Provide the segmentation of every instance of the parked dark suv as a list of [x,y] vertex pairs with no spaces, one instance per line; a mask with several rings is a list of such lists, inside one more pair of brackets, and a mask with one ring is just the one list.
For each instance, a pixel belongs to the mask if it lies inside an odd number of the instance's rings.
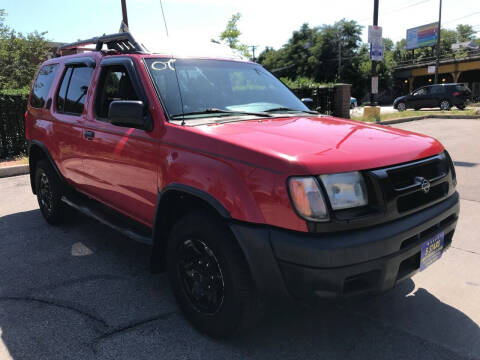
[[457,108],[462,110],[465,108],[466,104],[471,98],[471,91],[464,84],[452,83],[450,84],[440,84],[421,87],[410,94],[396,98],[393,105],[398,111],[404,111],[409,108],[412,108],[416,110],[423,108],[435,108],[439,107],[443,110],[450,110],[451,106],[456,106]]

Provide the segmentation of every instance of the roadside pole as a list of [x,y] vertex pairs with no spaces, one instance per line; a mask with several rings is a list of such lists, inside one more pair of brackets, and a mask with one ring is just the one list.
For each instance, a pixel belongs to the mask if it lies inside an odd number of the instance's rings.
[[[378,89],[375,89],[375,85],[374,82],[377,81],[377,85],[378,83],[378,79],[376,80],[375,79],[377,76],[376,65],[377,67],[377,62],[376,60],[372,60],[372,62],[371,67],[372,65],[371,74],[371,83],[370,102],[370,106],[374,106],[376,105],[375,100],[375,96],[377,92],[378,94]],[[374,27],[378,26],[378,14],[379,0],[374,0],[374,8],[373,21],[373,25]],[[374,46],[372,42],[370,47]]]
[[370,106],[364,106],[363,118],[368,118],[373,117],[377,123],[380,122],[380,107],[376,106],[376,96],[378,93],[378,85],[377,62],[383,61],[383,53],[384,51],[382,35],[382,28],[378,26],[379,0],[374,0],[373,25],[368,26],[368,41],[370,45],[371,74],[370,95]]
[[437,54],[435,72],[435,84],[438,84],[438,74],[440,59],[440,50],[441,32],[441,28],[442,8],[442,0],[440,0],[439,7],[439,13],[438,30],[436,52]]

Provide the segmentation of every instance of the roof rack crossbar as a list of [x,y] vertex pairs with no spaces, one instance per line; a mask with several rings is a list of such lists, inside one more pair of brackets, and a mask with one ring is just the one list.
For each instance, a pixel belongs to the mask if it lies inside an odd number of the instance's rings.
[[146,53],[146,50],[141,44],[137,43],[133,36],[128,32],[119,33],[100,36],[63,45],[57,49],[60,53],[64,50],[72,49],[77,48],[88,45],[96,44],[95,51],[100,51],[105,43],[109,49],[114,49],[121,52],[125,52]]

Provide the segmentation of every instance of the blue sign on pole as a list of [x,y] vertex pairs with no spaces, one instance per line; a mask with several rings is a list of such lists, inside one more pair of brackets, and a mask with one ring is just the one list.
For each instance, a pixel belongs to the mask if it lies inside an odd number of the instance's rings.
[[375,61],[383,61],[384,46],[382,45],[376,45],[372,43],[371,45],[370,43],[370,60]]

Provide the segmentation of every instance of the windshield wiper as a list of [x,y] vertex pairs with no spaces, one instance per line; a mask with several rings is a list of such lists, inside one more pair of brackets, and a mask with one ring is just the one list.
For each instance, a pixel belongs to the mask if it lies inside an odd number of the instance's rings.
[[278,108],[274,108],[266,110],[265,111],[266,113],[277,112],[285,111],[292,112],[302,113],[315,114],[319,114],[319,112],[315,111],[301,110],[284,107],[276,107]]
[[215,108],[208,108],[202,111],[191,112],[179,114],[175,114],[170,117],[173,119],[179,119],[184,117],[185,116],[195,115],[212,114],[222,114],[243,115],[247,115],[263,117],[270,117],[274,116],[265,112],[254,112],[236,111],[226,110]]

